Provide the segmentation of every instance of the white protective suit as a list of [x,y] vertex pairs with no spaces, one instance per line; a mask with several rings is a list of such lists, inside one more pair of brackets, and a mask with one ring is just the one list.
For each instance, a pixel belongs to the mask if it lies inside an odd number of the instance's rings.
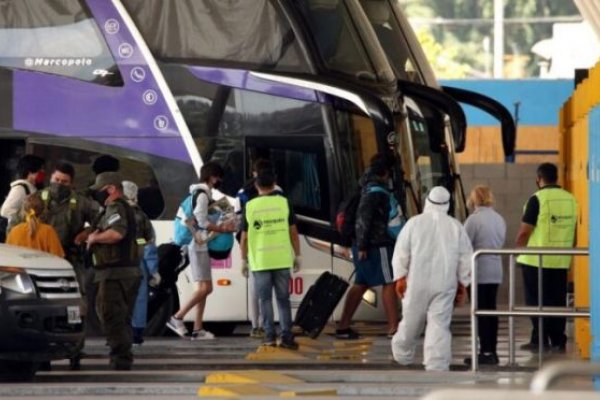
[[407,289],[402,302],[403,317],[393,338],[391,344],[394,360],[403,365],[411,364],[415,355],[416,342],[426,325],[424,348],[424,363],[426,370],[448,370],[451,359],[451,338],[450,325],[458,282],[466,287],[470,282],[470,268],[472,248],[469,238],[462,224],[457,220],[447,215],[449,207],[450,194],[444,187],[433,187],[429,193],[423,213],[410,219],[403,228],[396,242],[392,262],[395,281],[407,276]]

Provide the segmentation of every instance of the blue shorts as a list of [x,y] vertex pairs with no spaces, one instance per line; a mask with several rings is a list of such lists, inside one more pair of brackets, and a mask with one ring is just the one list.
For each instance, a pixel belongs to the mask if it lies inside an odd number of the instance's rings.
[[365,285],[371,287],[384,285],[393,283],[393,275],[391,263],[393,251],[393,247],[380,247],[372,248],[367,251],[367,258],[364,260],[358,260],[358,248],[353,245],[352,252],[356,273],[354,283],[358,285]]

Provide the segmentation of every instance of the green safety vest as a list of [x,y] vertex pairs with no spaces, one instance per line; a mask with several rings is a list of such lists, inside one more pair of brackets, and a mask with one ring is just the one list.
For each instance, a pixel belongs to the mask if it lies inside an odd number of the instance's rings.
[[280,195],[267,195],[256,197],[247,203],[245,212],[248,225],[248,258],[251,271],[263,271],[290,268],[293,264],[293,248],[291,243],[289,225],[288,221],[290,212],[287,199]]
[[[574,243],[577,213],[577,205],[574,196],[562,189],[553,187],[544,189],[537,191],[534,195],[538,198],[539,204],[539,211],[537,223],[527,243],[527,247],[572,247]],[[542,267],[552,269],[569,269],[572,256],[543,256],[542,261]],[[518,263],[539,267],[540,261],[538,255],[522,255],[517,258]]]

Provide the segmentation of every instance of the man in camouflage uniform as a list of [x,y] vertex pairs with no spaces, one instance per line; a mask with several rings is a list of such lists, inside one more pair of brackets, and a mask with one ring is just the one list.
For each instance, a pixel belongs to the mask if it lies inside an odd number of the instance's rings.
[[[65,253],[65,257],[74,267],[84,299],[85,309],[81,311],[85,317],[86,329],[90,328],[89,324],[91,312],[94,308],[93,289],[93,273],[91,269],[86,269],[81,246],[86,236],[85,225],[90,224],[99,216],[100,206],[94,201],[76,192],[73,188],[75,173],[74,167],[68,163],[59,163],[52,173],[49,187],[37,192],[35,195],[41,199],[44,205],[44,211],[41,217],[42,221],[52,226],[57,232]],[[71,360],[71,369],[80,369],[79,356]]]
[[36,193],[44,204],[44,211],[42,215],[42,221],[52,226],[57,232],[66,255],[65,258],[74,266],[81,289],[84,294],[88,291],[90,284],[85,267],[83,256],[82,245],[86,235],[85,224],[92,224],[99,214],[101,207],[94,201],[76,192],[73,188],[73,184],[75,173],[74,167],[68,163],[59,163],[55,168],[50,179],[50,186]]
[[122,178],[118,172],[105,172],[98,175],[94,185],[90,187],[95,193],[96,200],[105,207],[99,219],[95,222],[87,239],[88,247],[91,252],[97,286],[96,309],[104,329],[110,349],[110,368],[117,370],[130,370],[133,363],[131,318],[135,300],[140,282],[140,254],[136,239],[136,224],[133,210],[123,198]]

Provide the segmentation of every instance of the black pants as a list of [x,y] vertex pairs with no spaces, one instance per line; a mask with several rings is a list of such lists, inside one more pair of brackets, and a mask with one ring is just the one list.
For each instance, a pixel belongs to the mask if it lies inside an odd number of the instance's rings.
[[[480,353],[491,353],[496,354],[498,330],[498,317],[485,316],[478,317],[478,334],[480,345]],[[478,304],[478,309],[485,310],[496,310],[497,308],[496,298],[499,285],[497,284],[479,284],[477,288]]]
[[[556,269],[542,268],[542,286],[543,292],[542,305],[547,306],[564,307],[566,304],[567,280],[567,269]],[[564,346],[566,342],[565,330],[566,322],[565,318],[552,317],[554,318],[543,318],[543,337],[545,346]],[[531,306],[538,306],[538,268],[520,264],[523,273],[526,305]],[[539,344],[538,324],[538,318],[532,317],[531,319],[533,326],[531,337],[531,343],[535,344]]]

